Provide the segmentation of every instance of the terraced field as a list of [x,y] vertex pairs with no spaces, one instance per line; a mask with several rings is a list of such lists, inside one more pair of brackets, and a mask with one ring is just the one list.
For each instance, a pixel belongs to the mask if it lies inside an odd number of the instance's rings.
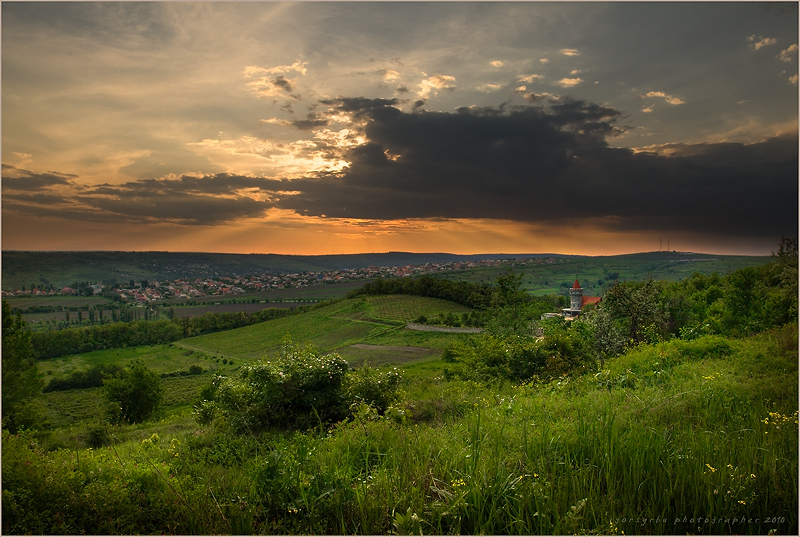
[[[184,339],[171,344],[97,351],[40,361],[36,364],[48,383],[52,378],[64,378],[77,371],[84,371],[95,365],[113,363],[127,363],[139,359],[158,374],[186,371],[192,364],[202,367],[206,373],[189,377],[165,377],[168,412],[179,412],[193,404],[200,388],[209,382],[212,373],[231,374],[247,362],[277,355],[285,338],[300,344],[310,343],[324,352],[337,352],[354,367],[367,362],[375,366],[401,366],[408,371],[431,377],[441,374],[440,354],[449,343],[470,336],[463,334],[420,332],[405,329],[405,323],[422,315],[430,316],[451,312],[458,314],[469,312],[470,308],[440,299],[402,295],[368,296],[344,300],[297,315],[273,320],[233,330]],[[55,427],[94,418],[101,412],[102,399],[99,388],[45,393],[49,422]]]
[[[373,363],[386,362],[388,356],[375,346],[395,347],[400,346],[442,350],[455,337],[465,337],[460,334],[441,334],[414,332],[405,329],[405,323],[421,315],[430,316],[451,311],[457,314],[472,311],[467,307],[440,299],[402,295],[390,295],[349,299],[304,313],[300,318],[296,316],[278,319],[230,331],[194,337],[176,342],[177,346],[210,354],[221,353],[239,360],[252,360],[277,354],[285,337],[297,343],[309,342],[324,352],[338,351],[345,359],[360,362],[367,358]],[[364,348],[352,347],[360,344],[372,345],[369,353]],[[390,355],[396,351],[389,350]]]

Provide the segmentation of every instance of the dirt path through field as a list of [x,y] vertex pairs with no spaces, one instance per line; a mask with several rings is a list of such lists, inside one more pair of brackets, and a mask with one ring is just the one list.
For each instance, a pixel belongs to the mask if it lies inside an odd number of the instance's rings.
[[422,347],[408,346],[394,346],[380,345],[358,344],[350,345],[350,347],[361,349],[379,351],[396,352],[407,353],[417,355],[436,354],[442,351],[439,349],[435,349]]
[[456,333],[480,333],[485,330],[481,328],[467,327],[454,327],[434,326],[408,322],[405,327],[410,330],[435,332]]

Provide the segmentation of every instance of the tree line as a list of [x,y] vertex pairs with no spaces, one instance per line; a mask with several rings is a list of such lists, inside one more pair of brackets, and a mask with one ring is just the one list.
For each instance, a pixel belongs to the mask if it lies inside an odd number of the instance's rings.
[[384,279],[378,279],[348,293],[347,297],[352,298],[362,295],[379,295],[402,294],[443,299],[447,300],[480,310],[487,310],[491,305],[495,290],[492,286],[485,284],[474,284],[463,281],[452,281],[433,277],[429,275],[425,275],[416,278]]
[[165,319],[149,321],[142,320],[74,328],[48,332],[36,332],[31,334],[31,341],[34,354],[37,359],[46,359],[67,355],[108,349],[169,343],[184,338],[242,327],[304,311],[304,307],[294,309],[278,308],[269,308],[257,312],[209,313],[197,317]]

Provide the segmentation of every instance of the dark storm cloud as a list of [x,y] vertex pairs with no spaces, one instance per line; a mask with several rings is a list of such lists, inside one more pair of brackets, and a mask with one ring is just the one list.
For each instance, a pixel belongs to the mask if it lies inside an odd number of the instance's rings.
[[65,185],[69,184],[71,180],[77,177],[76,175],[54,172],[38,173],[16,167],[12,165],[2,164],[2,184],[3,196],[7,195],[8,190],[26,191],[37,190],[59,185]]
[[211,225],[260,215],[273,204],[253,198],[252,193],[268,192],[280,186],[281,182],[255,177],[224,174],[201,176],[182,176],[176,179],[148,179],[117,185],[100,185],[74,198],[79,203],[130,221],[168,221],[194,225]]
[[[771,237],[797,234],[798,140],[796,135],[776,137],[757,143],[673,144],[640,153],[611,147],[606,140],[625,130],[616,125],[623,115],[614,108],[571,99],[551,99],[544,105],[461,108],[453,112],[400,111],[397,99],[340,98],[323,101],[332,112],[351,115],[368,142],[345,150],[320,142],[316,148],[351,163],[339,174],[330,173],[283,180],[223,173],[140,180],[125,183],[79,187],[71,183],[73,176],[57,173],[37,174],[11,167],[3,168],[4,209],[9,202],[14,210],[50,216],[58,214],[82,220],[137,223],[162,221],[190,225],[211,225],[264,215],[269,208],[291,209],[302,215],[384,220],[408,218],[482,218],[567,226],[587,223],[613,231],[687,231],[731,236]],[[37,202],[37,196],[51,196],[55,187],[73,191],[49,208]],[[325,115],[309,115],[308,121],[325,121]]]
[[294,87],[290,80],[286,79],[282,74],[275,79],[271,82],[274,86],[282,89],[288,93],[293,91]]
[[200,196],[189,193],[174,193],[167,195],[114,198],[101,198],[77,197],[76,200],[101,211],[119,221],[119,217],[123,217],[128,222],[173,222],[188,225],[214,225],[243,218],[260,216],[266,208],[264,203],[247,197],[221,198],[210,196]]
[[62,174],[39,174],[37,183],[32,182],[29,177],[14,178],[14,183],[28,179],[26,191],[17,188],[7,193],[8,179],[4,177],[3,209],[40,217],[60,217],[85,221],[123,223],[170,222],[188,225],[212,225],[262,215],[273,203],[259,200],[252,193],[265,193],[285,187],[282,182],[257,177],[220,174],[201,176],[185,175],[175,179],[144,179],[116,185],[108,184],[72,188],[61,195],[54,195],[47,189],[54,184],[63,185],[67,183]]
[[386,114],[400,113],[398,109],[392,107],[400,103],[399,99],[390,99],[376,98],[372,99],[361,97],[339,97],[335,99],[321,100],[320,103],[330,106],[333,110],[352,114],[354,119],[377,119]]
[[690,230],[735,235],[793,234],[797,228],[797,136],[784,136],[749,145],[733,143],[673,146],[668,153],[641,153],[609,147],[606,139],[624,132],[616,123],[623,115],[613,108],[571,99],[550,100],[545,106],[462,108],[453,113],[421,112],[405,113],[394,107],[395,100],[350,98],[322,102],[367,121],[365,131],[369,143],[352,149],[344,157],[352,164],[339,179],[311,178],[291,182],[300,195],[283,198],[278,205],[305,214],[338,217],[391,219],[415,217],[490,218],[565,225],[590,218],[603,218],[613,229],[642,231],[663,229]]
[[129,182],[119,185],[103,184],[92,188],[91,193],[97,195],[105,195],[116,196],[122,199],[128,198],[135,199],[152,196],[163,195],[169,196],[182,194],[195,195],[211,195],[216,196],[225,195],[232,196],[243,190],[261,190],[267,185],[276,182],[265,179],[249,176],[234,175],[222,173],[218,174],[200,176],[186,175],[173,179],[148,179]]

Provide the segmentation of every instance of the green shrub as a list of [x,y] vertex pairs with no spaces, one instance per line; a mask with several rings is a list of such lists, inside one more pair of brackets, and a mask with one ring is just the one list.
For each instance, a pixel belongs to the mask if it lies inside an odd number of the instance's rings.
[[218,405],[216,401],[208,400],[204,400],[194,406],[192,414],[196,422],[202,425],[207,425],[211,423],[217,415],[218,409]]
[[87,445],[92,448],[98,448],[110,444],[111,440],[111,430],[107,421],[93,421],[88,424],[86,428],[85,439]]
[[162,382],[160,376],[147,368],[141,360],[136,360],[127,368],[113,377],[105,379],[103,384],[104,394],[109,404],[108,410],[111,423],[137,423],[148,419],[157,415],[161,407],[164,398]]
[[544,338],[535,338],[517,335],[507,335],[503,336],[488,334],[463,342],[454,343],[443,354],[443,361],[447,363],[445,373],[448,378],[457,378],[484,381],[494,379],[505,379],[515,381],[523,381],[537,376],[543,378],[552,378],[567,374],[584,373],[594,369],[594,353],[590,327],[584,323],[575,320],[569,324],[546,326]]
[[236,378],[223,378],[219,384],[215,397],[223,413],[235,429],[242,431],[263,429],[271,426],[301,428],[313,426],[323,422],[336,421],[346,417],[346,405],[342,385],[348,367],[346,361],[337,354],[320,355],[311,345],[304,348],[286,342],[277,362],[264,361],[243,367]]
[[357,403],[364,403],[373,405],[382,415],[390,404],[396,400],[398,387],[402,378],[399,370],[395,368],[388,370],[380,370],[372,367],[368,364],[365,364],[357,370],[348,373],[345,379],[344,386],[345,397],[350,404]]

